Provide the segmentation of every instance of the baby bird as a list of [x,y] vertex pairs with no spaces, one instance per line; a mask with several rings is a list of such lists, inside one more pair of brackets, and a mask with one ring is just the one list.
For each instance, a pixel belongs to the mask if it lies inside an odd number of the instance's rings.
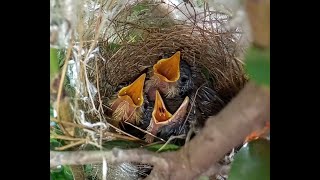
[[212,89],[209,85],[204,85],[199,87],[198,91],[194,91],[191,96],[191,99],[194,99],[193,109],[194,109],[197,117],[195,122],[197,127],[203,127],[206,120],[209,116],[213,116],[217,114],[226,104],[218,94],[217,92]]
[[144,94],[143,90],[146,74],[142,74],[139,78],[137,78],[134,82],[127,86],[122,88],[117,94],[117,96],[113,98],[110,102],[110,105],[112,113],[112,124],[119,128],[119,122],[125,121],[129,122],[133,124],[139,124],[141,120],[143,113]]
[[180,50],[171,57],[159,60],[153,67],[153,70],[151,71],[151,75],[150,79],[146,81],[145,86],[145,91],[148,97],[149,101],[154,101],[156,96],[156,90],[159,90],[160,94],[164,95],[165,98],[173,98],[178,95],[182,96],[186,94],[186,92],[192,89],[193,83],[192,79],[192,75],[190,67],[185,61],[180,61]]
[[[150,116],[150,112],[146,111],[146,119],[145,123],[147,123],[149,117],[149,124],[147,128],[147,131],[154,135],[160,134],[160,138],[166,139],[171,136],[174,132],[174,129],[178,130],[179,128],[183,123],[185,119],[185,115],[187,114],[187,110],[189,103],[189,98],[187,95],[184,100],[180,106],[175,112],[173,115],[168,111],[158,90],[156,90],[156,95],[153,110],[151,114],[151,119]],[[149,134],[146,134],[146,138],[145,141],[149,143],[153,142],[154,138],[154,137]]]

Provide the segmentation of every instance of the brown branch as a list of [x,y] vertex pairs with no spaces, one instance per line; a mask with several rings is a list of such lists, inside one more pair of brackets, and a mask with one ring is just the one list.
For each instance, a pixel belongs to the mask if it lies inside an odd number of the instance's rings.
[[250,133],[258,129],[262,128],[270,117],[270,94],[269,89],[265,89],[249,82],[244,88],[217,116],[209,118],[203,130],[194,138],[177,152],[160,153],[160,154],[138,149],[128,150],[113,149],[112,151],[107,151],[103,152],[99,151],[81,152],[82,151],[72,152],[50,152],[50,168],[62,164],[72,165],[92,163],[101,163],[103,155],[109,163],[127,162],[134,162],[149,163],[154,165],[154,169],[147,178],[150,179],[167,179],[182,180],[194,179],[203,173],[209,170],[213,173],[212,164],[216,163],[228,152],[233,148],[241,144]]
[[75,141],[86,140],[82,138],[75,138],[61,135],[53,134],[54,135],[50,135],[50,138],[56,139],[67,140],[71,141]]
[[222,172],[224,170],[221,170],[225,167],[217,163],[216,163],[214,164],[210,167],[205,172],[201,174],[201,176],[205,176],[209,177]]
[[193,139],[177,152],[162,154],[162,155],[168,162],[170,171],[165,171],[159,166],[155,166],[154,169],[148,178],[151,179],[173,179],[177,180],[182,179],[184,180],[193,179],[211,167],[212,164],[217,162],[229,151],[236,146],[240,145],[249,134],[255,130],[262,128],[270,116],[270,94],[268,89],[264,89],[249,82],[239,94],[215,117],[210,117],[207,122],[203,130]]
[[160,154],[144,150],[139,149],[125,150],[114,148],[113,150],[109,151],[63,151],[65,152],[50,151],[50,166],[51,168],[62,164],[67,165],[82,165],[87,164],[102,163],[102,157],[105,157],[109,163],[133,162],[150,163],[157,166],[163,166],[163,168],[167,169],[168,165],[165,159],[160,156]]
[[80,140],[76,142],[73,142],[64,146],[60,147],[56,147],[55,150],[57,150],[62,151],[76,146],[86,143],[87,140],[85,139],[81,140]]

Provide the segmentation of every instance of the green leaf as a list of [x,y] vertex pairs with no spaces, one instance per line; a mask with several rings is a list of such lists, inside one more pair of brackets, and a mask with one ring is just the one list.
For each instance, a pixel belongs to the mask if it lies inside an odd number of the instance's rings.
[[139,143],[131,141],[119,140],[115,140],[113,141],[109,141],[104,143],[102,146],[107,149],[117,148],[126,149],[137,148],[141,146]]
[[58,168],[50,171],[50,179],[53,180],[72,180],[74,179],[73,176],[72,172],[69,166],[62,166]]
[[246,63],[245,69],[248,74],[253,81],[260,85],[268,85],[269,87],[270,81],[270,51],[268,50],[260,49],[255,47],[251,47],[247,53],[245,61]]
[[149,10],[149,6],[145,3],[139,3],[132,8],[134,16],[135,15],[139,15],[139,14]]
[[168,144],[163,147],[164,144],[153,144],[155,145],[146,146],[144,147],[148,150],[153,151],[158,151],[161,147],[162,149],[158,152],[174,151],[178,150],[180,147],[174,144]]
[[84,172],[87,174],[91,174],[89,173],[93,171],[93,167],[92,164],[88,164],[84,165]]
[[64,145],[62,141],[63,140],[59,140],[51,138],[50,139],[50,150],[55,150],[56,147],[60,147]]
[[59,68],[58,55],[58,50],[54,48],[50,48],[50,76],[52,77],[59,72]]
[[200,8],[202,8],[204,5],[204,0],[197,0],[195,1],[197,6]]
[[206,79],[209,84],[209,86],[212,86],[215,81],[214,82],[214,77],[212,76],[207,68],[203,67],[202,66],[201,71],[202,73]]
[[114,43],[109,43],[108,46],[108,50],[112,52],[115,52],[120,49],[121,45]]
[[65,60],[66,50],[64,49],[60,49],[57,51],[57,55],[59,67],[61,69],[63,67]]
[[50,117],[54,117],[54,109],[51,105],[50,108]]
[[231,168],[228,179],[229,180],[270,180],[270,141],[265,139],[259,139],[250,142],[245,146],[241,148],[239,152],[235,155],[234,160],[232,163]]

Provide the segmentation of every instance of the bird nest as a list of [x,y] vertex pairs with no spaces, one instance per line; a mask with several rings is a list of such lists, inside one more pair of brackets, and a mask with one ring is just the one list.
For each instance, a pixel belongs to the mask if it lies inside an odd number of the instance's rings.
[[[104,36],[105,40],[100,41],[97,46],[101,53],[95,62],[93,61],[89,63],[91,68],[87,70],[88,77],[90,82],[95,85],[99,84],[99,90],[101,99],[97,102],[106,105],[109,98],[116,92],[118,85],[127,84],[134,81],[146,68],[151,67],[165,54],[173,54],[178,51],[182,52],[180,57],[196,68],[214,84],[213,89],[226,101],[228,101],[237,94],[246,82],[246,77],[243,70],[242,56],[245,44],[241,43],[242,32],[239,27],[227,30],[224,27],[230,17],[223,13],[211,12],[211,16],[207,15],[208,17],[198,15],[198,19],[175,20],[168,11],[173,11],[176,7],[173,8],[164,3],[155,3],[139,2],[127,6],[112,19],[114,32]],[[209,17],[214,18],[213,22],[214,26],[203,19],[207,19]],[[137,8],[139,11],[139,15],[137,15]]]
[[232,17],[227,12],[220,12],[198,5],[183,2],[176,4],[169,1],[160,2],[156,1],[137,1],[124,4],[101,4],[100,8],[93,8],[92,13],[84,13],[83,18],[82,28],[77,28],[75,35],[77,41],[71,51],[71,56],[67,70],[67,87],[70,96],[73,121],[79,129],[72,136],[79,138],[85,138],[98,147],[101,141],[107,141],[117,139],[137,139],[126,131],[110,125],[110,116],[106,113],[110,108],[108,104],[110,99],[120,88],[132,82],[147,69],[151,67],[166,54],[173,54],[177,51],[181,51],[181,59],[185,60],[188,64],[196,68],[222,99],[226,102],[230,101],[241,89],[247,80],[243,67],[242,58],[246,44],[243,38],[242,27],[231,27],[227,25]]

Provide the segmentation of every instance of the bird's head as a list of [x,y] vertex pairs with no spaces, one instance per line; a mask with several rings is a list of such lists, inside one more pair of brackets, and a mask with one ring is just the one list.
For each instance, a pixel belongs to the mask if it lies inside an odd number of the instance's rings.
[[[164,126],[173,127],[169,125],[180,123],[183,122],[184,118],[186,114],[189,102],[189,97],[187,96],[182,103],[175,113],[172,115],[167,109],[160,94],[158,90],[156,90],[156,95],[154,107],[152,113],[152,115],[149,126],[148,125],[147,131],[155,136],[158,132],[159,128],[164,128]],[[147,133],[146,137],[146,141],[150,143],[151,142],[153,141],[153,137]]]
[[159,60],[153,67],[153,73],[150,79],[146,83],[146,90],[151,100],[155,100],[155,90],[158,89],[163,93],[166,94],[174,94],[175,96],[177,90],[176,89],[178,79],[179,81],[180,75],[180,50],[173,55],[171,57]]
[[111,105],[113,121],[115,122],[115,125],[117,125],[122,121],[129,121],[129,122],[134,124],[138,124],[141,117],[142,110],[141,109],[142,106],[144,101],[143,90],[146,74],[142,74],[139,78],[137,78],[134,82],[127,86],[122,88],[117,94],[117,98],[113,101]]

